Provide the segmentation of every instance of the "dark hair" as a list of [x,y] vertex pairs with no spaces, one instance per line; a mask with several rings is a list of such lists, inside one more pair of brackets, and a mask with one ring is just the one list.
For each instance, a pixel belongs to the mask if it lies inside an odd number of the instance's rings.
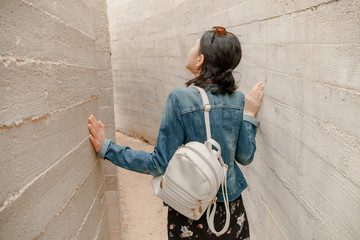
[[200,68],[200,72],[199,76],[192,79],[185,83],[187,87],[192,84],[203,88],[211,84],[217,84],[218,88],[212,91],[213,94],[224,94],[228,93],[230,95],[238,88],[235,83],[235,80],[231,71],[226,71],[230,69],[235,69],[240,62],[242,55],[241,46],[239,40],[234,34],[227,32],[221,36],[216,34],[212,44],[211,41],[215,31],[205,31],[205,33],[201,36],[199,53],[204,55],[204,61]]

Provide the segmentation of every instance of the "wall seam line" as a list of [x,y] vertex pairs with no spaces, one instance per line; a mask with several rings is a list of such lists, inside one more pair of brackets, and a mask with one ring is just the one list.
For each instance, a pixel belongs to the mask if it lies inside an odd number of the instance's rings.
[[[304,78],[295,76],[280,72],[270,70],[270,69],[263,68],[250,65],[245,65],[244,63],[243,67],[260,69],[271,73],[280,75],[288,77],[294,79],[298,79],[302,81],[303,83],[307,83],[310,82],[315,84],[318,86],[326,86],[333,89],[337,88],[349,93],[359,95],[360,97],[360,92],[356,89],[352,88],[348,88],[343,86],[332,84],[325,82],[321,82],[316,80],[312,80],[308,78]],[[233,72],[237,72],[239,71],[235,71]]]
[[15,126],[18,127],[29,122],[39,121],[39,120],[48,118],[50,116],[54,114],[62,112],[82,105],[85,104],[92,102],[92,101],[97,99],[100,97],[97,95],[92,95],[90,99],[88,100],[82,101],[74,105],[57,110],[54,111],[40,116],[35,116],[29,117],[19,120],[13,120],[14,123],[10,125],[8,125],[4,124],[0,125],[0,130],[6,129],[10,129]]
[[[74,192],[72,194],[68,200],[63,206],[60,210],[46,225],[41,231],[39,235],[33,239],[35,240],[39,238],[43,235],[47,228],[50,223],[63,212],[68,204],[70,204],[71,200],[76,196],[76,194],[80,188],[84,183],[92,171],[93,171],[99,160],[97,160],[93,165],[88,173],[78,186],[76,187]],[[100,190],[102,186],[101,184],[100,188]]]
[[65,25],[66,26],[71,28],[79,32],[85,36],[95,41],[95,37],[93,37],[86,33],[76,28],[65,21],[60,19],[58,16],[53,15],[50,13],[37,7],[32,3],[29,2],[25,0],[19,0],[21,1],[25,4],[34,9],[41,12],[45,15],[49,16],[50,18],[54,19],[60,23]]
[[[90,214],[98,200],[100,200],[99,197],[101,191],[104,187],[104,192],[105,190],[105,183],[104,180],[96,195],[96,198],[94,199],[90,208],[83,220],[81,225],[76,234],[76,236],[71,238],[71,240],[79,238],[78,237],[78,236],[83,229],[88,220],[88,218]],[[107,209],[105,205],[104,210],[106,210]]]
[[100,221],[98,229],[94,238],[94,240],[98,240],[99,239],[99,235],[101,228],[102,224],[104,220],[107,209],[106,206],[103,211],[102,218],[101,216],[101,221]]
[[[279,18],[283,16],[291,15],[296,13],[303,12],[314,9],[315,8],[335,2],[337,2],[340,0],[329,0],[331,1],[323,2],[319,4],[302,9],[291,12],[288,12],[283,14],[270,17],[262,19],[253,20],[249,22],[238,24],[228,26],[227,28],[229,28],[246,25],[251,24],[257,22],[261,22],[273,19]],[[226,11],[227,10],[223,11],[226,12]]]
[[40,179],[44,177],[47,173],[48,172],[61,162],[65,158],[80,147],[84,142],[88,141],[88,136],[86,136],[83,140],[72,149],[63,156],[51,166],[44,171],[22,188],[20,190],[16,191],[15,190],[16,194],[10,194],[8,195],[12,195],[6,199],[2,204],[0,207],[0,213],[10,206],[30,187],[36,182]]
[[46,65],[62,65],[74,67],[84,68],[97,70],[97,68],[83,65],[73,64],[75,63],[64,62],[58,61],[60,62],[49,61],[45,61],[38,59],[34,59],[23,57],[18,57],[4,56],[0,56],[0,62],[2,62],[6,68],[8,66],[10,62],[13,62],[20,65],[27,64],[33,64],[31,63]]

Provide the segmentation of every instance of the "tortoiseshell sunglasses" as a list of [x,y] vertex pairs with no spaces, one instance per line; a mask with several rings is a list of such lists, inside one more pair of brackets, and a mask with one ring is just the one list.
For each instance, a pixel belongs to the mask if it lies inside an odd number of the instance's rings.
[[218,26],[213,27],[212,29],[214,32],[211,42],[212,44],[215,38],[215,35],[217,35],[221,37],[225,35],[226,33],[226,31],[224,27]]

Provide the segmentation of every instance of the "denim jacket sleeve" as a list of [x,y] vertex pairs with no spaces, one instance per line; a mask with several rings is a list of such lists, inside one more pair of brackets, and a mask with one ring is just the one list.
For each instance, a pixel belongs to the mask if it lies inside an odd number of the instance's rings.
[[259,123],[260,122],[256,119],[252,117],[247,115],[243,115],[243,120],[241,123],[240,127],[238,140],[237,144],[235,157],[236,161],[240,163],[242,165],[247,165],[251,163],[254,157],[254,156],[256,149],[256,145],[255,138],[257,131],[257,127]]
[[[235,157],[236,161],[242,165],[246,165],[250,164],[253,160],[256,149],[256,145],[255,138],[257,132],[257,128],[259,124],[259,120],[256,119],[248,115],[243,115],[243,118],[240,124],[239,133],[236,149]],[[242,96],[243,102],[243,108],[245,104],[245,96]]]
[[152,153],[139,150],[133,150],[127,146],[121,146],[117,145],[112,141],[108,139],[105,140],[98,154],[100,158],[107,159],[116,165],[126,169],[155,176],[162,175],[165,171],[169,161],[178,147],[179,146],[184,143],[185,137],[184,125],[180,115],[179,104],[178,100],[175,94],[172,91],[168,96],[162,116],[157,142]]

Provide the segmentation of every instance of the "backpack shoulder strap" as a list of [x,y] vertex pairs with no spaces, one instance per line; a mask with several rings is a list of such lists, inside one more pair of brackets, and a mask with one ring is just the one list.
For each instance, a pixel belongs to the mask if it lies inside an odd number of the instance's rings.
[[204,89],[196,86],[191,86],[193,87],[199,90],[199,91],[201,95],[204,108],[204,112],[205,122],[206,128],[207,140],[210,140],[211,138],[211,130],[210,125],[209,112],[211,109],[211,104],[210,106],[209,101],[206,93]]
[[[201,95],[204,107],[205,124],[206,124],[207,139],[206,143],[211,150],[213,145],[218,149],[217,156],[219,159],[224,171],[222,180],[221,185],[225,206],[226,216],[226,221],[224,226],[221,231],[217,232],[214,227],[214,220],[216,209],[216,200],[211,203],[208,207],[207,212],[207,222],[210,229],[213,233],[221,235],[225,233],[229,227],[230,221],[230,217],[229,204],[227,188],[227,167],[223,160],[221,156],[221,147],[216,141],[211,138],[211,133],[209,116],[209,112],[211,108],[207,95],[204,89],[196,86],[191,86],[198,89]],[[214,207],[212,211],[211,210],[212,204]]]

